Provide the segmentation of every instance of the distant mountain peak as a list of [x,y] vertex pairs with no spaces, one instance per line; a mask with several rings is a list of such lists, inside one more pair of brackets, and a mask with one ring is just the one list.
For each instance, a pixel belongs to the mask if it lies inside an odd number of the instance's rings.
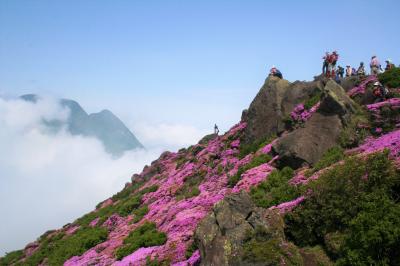
[[[45,121],[45,124],[54,131],[61,129],[61,127],[65,126],[71,134],[76,135],[95,137],[101,141],[106,151],[114,156],[121,156],[126,151],[145,148],[130,130],[126,127],[124,123],[108,109],[104,109],[97,113],[88,114],[81,106],[78,102],[70,99],[59,99],[61,106],[68,108],[70,111],[70,115],[66,123],[59,121]],[[36,103],[40,97],[40,96],[33,94],[26,94],[19,97],[23,100]]]

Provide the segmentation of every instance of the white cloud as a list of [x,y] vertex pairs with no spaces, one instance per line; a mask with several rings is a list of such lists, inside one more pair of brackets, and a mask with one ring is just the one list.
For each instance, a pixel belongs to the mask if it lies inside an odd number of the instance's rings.
[[[12,100],[5,100],[0,98],[0,211],[2,219],[2,225],[0,229],[0,256],[7,251],[23,248],[25,244],[36,239],[39,235],[47,230],[57,228],[75,219],[93,208],[98,203],[121,189],[125,182],[129,181],[132,174],[140,172],[144,165],[157,158],[162,151],[161,147],[142,150],[127,152],[121,158],[115,159],[105,152],[101,143],[96,139],[70,135],[64,130],[55,134],[48,134],[40,121],[44,120],[58,119],[65,120],[68,116],[68,111],[64,109],[52,99],[44,99],[35,104],[16,99]],[[158,138],[149,131],[143,130],[144,134],[150,134],[147,139],[151,141]],[[165,144],[169,142],[167,138],[175,135],[169,132],[164,139]],[[191,140],[180,135],[185,142]]]
[[195,144],[203,137],[207,134],[213,133],[202,130],[190,125],[170,124],[161,124],[155,125],[147,123],[139,123],[134,126],[134,132],[143,143],[148,147],[158,146],[167,147],[171,150],[176,150],[180,148]]

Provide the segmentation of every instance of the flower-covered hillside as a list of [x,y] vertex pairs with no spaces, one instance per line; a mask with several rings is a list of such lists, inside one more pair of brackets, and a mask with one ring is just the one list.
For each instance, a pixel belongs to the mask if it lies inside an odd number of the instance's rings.
[[[331,80],[291,83],[273,78],[268,79],[242,120],[222,136],[208,135],[197,144],[177,152],[165,152],[141,173],[133,175],[131,181],[118,193],[98,204],[96,209],[60,229],[47,232],[23,250],[12,252],[0,260],[0,265],[194,265],[219,262],[220,257],[227,266],[239,260],[246,265],[330,265],[334,263],[345,265],[383,264],[388,265],[398,262],[395,248],[400,242],[400,224],[396,216],[399,210],[400,186],[400,147],[399,98],[393,97],[382,102],[362,106],[352,100],[367,92],[367,83],[377,78],[372,76],[361,82],[358,87],[346,94],[343,88]],[[245,199],[251,211],[241,208],[240,203],[232,204],[237,198]],[[377,211],[379,203],[388,209],[384,216]],[[365,219],[369,219],[368,228],[361,228]],[[383,224],[376,218],[378,214],[385,217]],[[371,239],[372,234],[381,235],[379,239]],[[270,232],[273,227],[280,232]],[[267,126],[263,123],[277,123]],[[364,238],[357,233],[369,236]],[[377,244],[383,242],[382,248]]]

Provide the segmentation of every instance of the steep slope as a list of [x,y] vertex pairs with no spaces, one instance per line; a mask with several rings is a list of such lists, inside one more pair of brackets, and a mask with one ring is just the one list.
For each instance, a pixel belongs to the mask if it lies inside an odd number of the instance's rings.
[[[61,99],[60,104],[64,107],[68,108],[70,114],[66,123],[56,120],[48,121],[44,121],[51,131],[57,131],[66,126],[69,132],[74,135],[79,135],[95,137],[102,142],[106,151],[115,156],[120,156],[126,151],[132,150],[138,148],[144,148],[143,146],[121,120],[108,110],[104,110],[98,113],[95,113],[88,115],[78,102],[67,99]],[[40,97],[33,94],[29,94],[19,97],[27,101],[36,102]]]
[[[47,232],[23,250],[11,253],[0,261],[5,265],[192,265],[322,265],[359,265],[370,264],[395,265],[399,262],[400,228],[400,204],[398,200],[400,196],[400,100],[393,89],[393,98],[383,102],[362,106],[362,97],[355,97],[355,89],[362,96],[369,91],[368,82],[359,84],[359,88],[347,88],[348,92],[330,80],[292,83],[269,77],[248,110],[243,112],[242,121],[221,136],[208,135],[197,144],[174,153],[166,152],[139,174],[135,174],[122,191],[99,204],[94,211],[57,230]],[[380,211],[379,206],[385,206],[385,212]]]

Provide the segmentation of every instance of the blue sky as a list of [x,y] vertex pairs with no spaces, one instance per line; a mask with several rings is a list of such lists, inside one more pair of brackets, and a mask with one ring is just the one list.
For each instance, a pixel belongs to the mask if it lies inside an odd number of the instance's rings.
[[264,81],[269,67],[275,63],[289,80],[309,80],[321,70],[321,57],[326,50],[337,49],[341,55],[340,64],[358,64],[361,60],[367,62],[372,54],[377,54],[382,61],[390,56],[398,65],[400,61],[398,12],[400,8],[400,2],[395,0],[369,1],[234,1],[106,1],[97,0],[43,1],[1,0],[0,5],[0,94],[9,96],[32,92],[76,99],[90,112],[108,107],[131,126],[138,122],[189,124],[202,128],[211,128],[215,121],[225,130],[240,119],[241,111],[249,105]]

